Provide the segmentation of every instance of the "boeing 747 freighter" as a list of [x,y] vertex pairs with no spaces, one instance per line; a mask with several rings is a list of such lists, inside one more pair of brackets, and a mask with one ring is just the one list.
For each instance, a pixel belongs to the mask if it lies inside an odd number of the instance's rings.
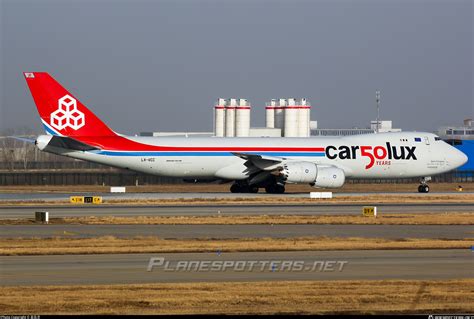
[[284,193],[286,183],[304,183],[320,188],[337,188],[343,186],[346,178],[359,179],[388,178],[409,178],[420,177],[419,192],[428,192],[427,177],[453,170],[467,162],[467,156],[432,133],[416,132],[383,133],[341,137],[287,138],[231,138],[209,137],[205,138],[124,136],[113,131],[74,96],[46,72],[29,72],[24,74],[43,124],[46,134],[38,136],[35,143],[40,150],[69,157],[149,174],[182,178],[186,180],[197,180],[231,182],[230,192],[241,193],[256,193],[263,187],[267,193]]

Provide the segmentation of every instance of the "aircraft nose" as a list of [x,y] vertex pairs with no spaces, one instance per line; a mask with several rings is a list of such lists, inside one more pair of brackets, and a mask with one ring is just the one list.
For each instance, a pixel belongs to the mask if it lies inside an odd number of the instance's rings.
[[468,160],[469,159],[467,155],[461,151],[457,150],[456,150],[457,152],[455,162],[457,167],[463,166]]

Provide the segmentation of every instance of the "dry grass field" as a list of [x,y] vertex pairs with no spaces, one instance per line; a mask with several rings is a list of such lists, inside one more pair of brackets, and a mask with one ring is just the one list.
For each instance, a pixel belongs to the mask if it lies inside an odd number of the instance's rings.
[[298,281],[262,282],[196,283],[109,285],[51,286],[9,287],[0,290],[0,313],[7,314],[196,314],[380,314],[392,314],[415,313],[422,314],[445,313],[474,313],[474,279],[442,281],[393,280],[377,281]]
[[164,239],[156,237],[145,237],[119,238],[112,236],[107,236],[91,238],[68,238],[75,234],[64,233],[62,237],[48,238],[22,238],[0,239],[0,256],[25,255],[107,254],[144,253],[213,252],[219,251],[226,252],[273,251],[338,250],[364,250],[397,249],[467,249],[473,246],[474,238],[458,239],[432,239],[404,238],[396,239],[374,238],[346,238],[324,237],[274,238],[215,239]]
[[[218,214],[211,216],[135,216],[131,217],[111,216],[104,216],[98,217],[94,216],[55,218],[51,218],[49,223],[57,225],[64,224],[107,225],[242,225],[257,224],[261,225],[310,224],[338,224],[381,225],[474,225],[474,211],[472,212],[458,212],[436,213],[410,214],[394,214],[386,213],[380,214],[376,217],[365,217],[361,215],[319,215],[315,216],[305,215],[222,215]],[[0,225],[16,225],[35,224],[34,219],[0,219]]]

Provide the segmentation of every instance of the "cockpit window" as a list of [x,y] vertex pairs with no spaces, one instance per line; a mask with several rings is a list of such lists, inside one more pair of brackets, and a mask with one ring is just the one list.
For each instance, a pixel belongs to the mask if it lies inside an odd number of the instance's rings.
[[442,139],[440,137],[436,136],[435,139],[435,141],[439,141]]
[[449,144],[454,146],[455,145],[462,145],[462,140],[454,139],[448,139],[444,141]]

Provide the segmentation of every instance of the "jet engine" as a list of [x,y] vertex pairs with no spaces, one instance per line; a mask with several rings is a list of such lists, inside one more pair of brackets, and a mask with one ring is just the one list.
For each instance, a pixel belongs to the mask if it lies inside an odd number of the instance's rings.
[[318,173],[318,169],[316,164],[308,162],[289,162],[284,164],[283,169],[279,172],[285,182],[294,183],[313,183],[316,179]]
[[317,174],[317,178],[310,185],[316,188],[337,188],[342,187],[345,181],[345,174],[343,170],[335,167],[319,167]]
[[319,167],[315,164],[310,162],[286,162],[280,172],[280,175],[285,183],[309,183],[312,187],[331,188],[339,188],[345,183],[345,175],[343,170],[335,167]]

